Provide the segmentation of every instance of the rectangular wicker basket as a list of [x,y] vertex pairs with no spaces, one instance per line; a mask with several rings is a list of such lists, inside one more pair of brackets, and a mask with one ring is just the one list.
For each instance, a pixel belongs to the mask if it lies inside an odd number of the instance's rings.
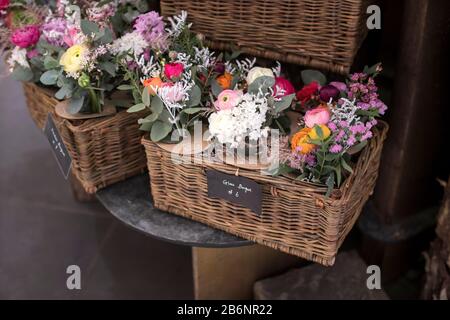
[[23,82],[23,88],[26,100],[26,104],[30,115],[33,120],[38,127],[42,130],[44,128],[48,113],[54,114],[55,108],[59,101],[54,97],[55,90],[53,90],[39,86],[34,83],[30,82]]
[[59,102],[54,96],[52,90],[38,86],[33,83],[24,82],[23,86],[29,113],[38,127],[44,129],[48,113],[52,114],[67,148],[72,158],[72,173],[79,181],[87,193],[94,193],[99,189],[146,171],[146,160],[144,150],[140,142],[142,133],[137,122],[141,114],[129,114],[124,110],[112,116],[85,120],[68,120],[58,117],[55,112],[55,107]]
[[87,193],[94,193],[99,189],[146,171],[146,162],[145,153],[140,142],[143,133],[139,129],[138,120],[141,114],[130,114],[123,110],[112,116],[83,120],[69,120],[54,116],[56,124],[61,134],[63,140],[72,158],[72,172],[81,183]]
[[[354,168],[354,172],[349,176],[336,193],[341,196],[328,198],[324,196],[326,187],[305,182],[297,181],[283,177],[273,177],[261,175],[258,171],[239,169],[231,165],[208,161],[201,161],[197,163],[173,164],[171,153],[147,139],[142,139],[147,155],[151,191],[156,208],[189,218],[253,241],[327,266],[333,265],[337,251],[358,217],[365,203],[373,191],[377,177],[383,142],[386,136],[387,124],[381,123],[367,147],[362,151]],[[239,175],[253,180],[262,186],[262,215],[257,215],[247,208],[221,199],[208,197],[208,191],[206,173],[207,168],[228,174]]]
[[212,48],[220,50],[229,49],[236,45],[245,53],[270,59],[278,60],[322,69],[343,74],[348,74],[358,49],[367,33],[366,20],[366,10],[369,0],[292,0],[288,1],[280,0],[273,1],[261,0],[232,0],[228,1],[214,0],[161,0],[161,10],[163,15],[167,16],[177,14],[183,9],[189,13],[188,20],[193,23],[193,31],[204,34],[208,45]]

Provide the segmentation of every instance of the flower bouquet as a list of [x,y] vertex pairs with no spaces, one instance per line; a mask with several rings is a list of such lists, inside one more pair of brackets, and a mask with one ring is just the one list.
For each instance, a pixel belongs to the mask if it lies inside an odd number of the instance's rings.
[[352,156],[362,150],[373,136],[373,129],[378,123],[376,118],[384,114],[387,108],[385,104],[379,99],[375,78],[381,70],[382,65],[378,64],[370,68],[366,68],[365,72],[352,74],[346,83],[338,82],[325,83],[325,78],[321,73],[304,74],[304,82],[308,83],[297,93],[297,99],[302,110],[306,110],[299,122],[300,128],[290,139],[290,148],[284,148],[281,158],[281,164],[275,168],[277,174],[289,174],[299,180],[325,184],[328,188],[327,195],[329,196],[335,187],[339,188],[344,180],[353,172],[352,165]]
[[[89,101],[93,100],[94,109],[101,108],[102,99],[96,97],[90,92],[82,94],[80,88],[76,92],[76,79],[72,79],[59,72],[60,76],[56,75],[62,53],[80,39],[75,39],[80,33],[80,24],[81,18],[111,29],[115,35],[123,33],[130,25],[129,21],[139,14],[139,10],[146,10],[146,1],[113,1],[103,2],[69,1],[70,0],[51,2],[20,0],[2,1],[0,12],[0,29],[1,49],[6,52],[7,61],[12,77],[23,82],[28,108],[33,119],[40,128],[44,126],[48,113],[53,113],[57,101],[71,96],[73,92],[74,97],[89,96],[82,105],[86,111]],[[73,48],[65,57],[69,58],[72,53],[76,54],[80,48]],[[88,80],[85,76],[81,83],[86,85]],[[74,102],[73,107],[80,107],[79,101],[77,106]]]
[[[263,161],[270,161],[268,145],[270,138],[277,139],[279,130],[284,134],[289,130],[289,124],[284,113],[291,105],[295,96],[292,84],[280,75],[280,67],[271,69],[253,66],[256,60],[228,61],[225,65],[225,73],[218,77],[212,85],[212,92],[215,98],[213,104],[214,110],[208,118],[210,138],[216,147],[216,153],[219,157],[223,155],[222,146],[227,156],[232,156],[232,163],[243,162],[239,164],[263,165]],[[277,129],[274,136],[270,137],[271,128]],[[230,79],[229,85],[224,79]]]
[[118,88],[124,90],[131,90],[136,104],[127,109],[129,113],[144,112],[146,116],[138,120],[141,130],[149,132],[149,138],[155,142],[179,142],[187,135],[189,130],[193,125],[208,108],[204,103],[204,97],[207,92],[205,81],[206,76],[214,66],[215,60],[212,53],[201,45],[201,39],[190,31],[190,25],[186,23],[187,13],[183,12],[179,15],[168,19],[171,25],[167,28],[159,15],[153,11],[138,17],[135,22],[134,31],[117,40],[113,46],[126,72],[126,79],[129,83]]

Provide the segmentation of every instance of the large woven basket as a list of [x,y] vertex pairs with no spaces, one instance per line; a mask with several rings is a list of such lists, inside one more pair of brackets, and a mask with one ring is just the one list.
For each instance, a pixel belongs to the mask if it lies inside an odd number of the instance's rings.
[[140,173],[146,171],[146,160],[144,150],[140,142],[142,133],[139,129],[138,120],[142,115],[138,114],[130,114],[123,110],[112,116],[85,120],[67,120],[55,115],[55,121],[64,142],[72,158],[72,172],[81,183],[87,193],[94,193],[99,189]]
[[250,0],[161,0],[161,11],[165,16],[177,14],[182,10],[188,10],[188,20],[193,23],[193,30],[206,36],[207,44],[214,49],[229,49],[237,45],[243,52],[253,55],[322,69],[344,74],[348,73],[358,49],[367,33],[366,20],[366,10],[369,0],[290,0],[286,1]]
[[[216,162],[204,161],[193,163],[176,164],[172,161],[171,153],[145,138],[141,140],[146,149],[152,197],[156,208],[189,218],[253,241],[327,266],[333,265],[337,251],[358,217],[365,203],[373,191],[377,177],[383,142],[386,136],[387,125],[382,123],[367,146],[360,155],[353,172],[335,194],[341,194],[336,198],[328,198],[324,195],[326,187],[282,177],[273,177],[261,175],[259,171],[240,169],[230,165]],[[253,180],[262,186],[262,213],[260,217],[247,208],[221,199],[208,197],[206,169],[212,169],[228,174],[239,175]]]
[[44,128],[47,118],[48,113],[54,114],[55,107],[58,103],[58,101],[54,96],[55,91],[50,89],[44,88],[33,83],[29,82],[23,82],[23,88],[26,99],[26,104],[31,117],[35,123],[40,129]]

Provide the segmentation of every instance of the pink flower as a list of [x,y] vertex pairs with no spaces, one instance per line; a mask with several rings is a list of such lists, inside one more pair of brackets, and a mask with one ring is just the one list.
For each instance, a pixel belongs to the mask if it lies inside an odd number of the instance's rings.
[[341,82],[333,81],[335,82],[332,82],[328,83],[333,86],[339,90],[339,91],[344,92],[347,90],[347,87],[345,83]]
[[307,127],[312,128],[316,125],[325,125],[329,122],[330,118],[330,113],[328,108],[323,106],[320,106],[316,108],[308,111],[307,111],[304,117],[304,120]]
[[26,55],[28,59],[31,59],[39,55],[39,51],[36,49],[34,49],[28,52],[27,53]]
[[164,66],[164,73],[167,79],[171,80],[175,78],[179,78],[184,70],[184,68],[182,64],[180,63],[169,63]]
[[40,32],[38,27],[34,25],[30,25],[22,28],[17,29],[12,33],[11,38],[11,42],[15,45],[21,48],[27,48],[34,45],[38,42],[40,36]]
[[6,9],[9,5],[10,4],[10,0],[0,0],[0,10]]
[[215,107],[218,111],[232,109],[238,105],[241,100],[243,94],[242,91],[238,90],[232,90],[226,89],[228,90],[223,90],[219,95],[217,100],[214,104]]
[[281,97],[295,93],[295,89],[289,80],[286,79],[282,77],[276,77],[275,79],[275,83],[273,87],[274,94],[272,94],[276,97]]
[[80,30],[76,28],[69,28],[67,34],[63,38],[64,41],[67,46],[70,47],[76,44],[76,40]]
[[181,84],[177,83],[176,84],[170,83],[164,83],[160,86],[163,88],[169,87],[168,91],[167,89],[166,97],[169,102],[174,103],[181,101],[184,97],[184,92]]

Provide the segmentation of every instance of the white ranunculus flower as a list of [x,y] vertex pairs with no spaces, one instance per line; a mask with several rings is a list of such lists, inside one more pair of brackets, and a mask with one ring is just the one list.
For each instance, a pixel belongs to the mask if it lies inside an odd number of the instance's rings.
[[249,85],[255,80],[258,78],[263,76],[274,77],[273,71],[271,69],[267,68],[257,67],[255,67],[248,71],[248,73],[246,79],[247,84]]
[[231,110],[222,110],[212,114],[209,118],[209,129],[211,136],[217,137],[220,143],[229,143],[233,141],[235,122]]

